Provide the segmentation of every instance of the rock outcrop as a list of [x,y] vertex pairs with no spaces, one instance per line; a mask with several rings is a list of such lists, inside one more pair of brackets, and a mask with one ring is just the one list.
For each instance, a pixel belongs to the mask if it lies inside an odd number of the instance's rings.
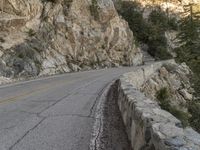
[[[118,94],[116,100],[118,104],[127,131],[128,137],[134,150],[191,150],[200,150],[200,135],[190,127],[184,128],[181,122],[167,111],[161,109],[161,108],[157,102],[147,97],[140,91],[140,87],[145,83],[145,81],[153,75],[155,71],[162,67],[164,65],[173,63],[173,61],[169,61],[165,62],[160,62],[145,66],[133,72],[127,73],[122,76],[115,84],[118,89]],[[183,68],[188,69],[183,64],[182,70]],[[110,92],[115,92],[112,88]]]
[[147,97],[152,98],[150,99],[156,100],[156,96],[159,90],[163,89],[161,88],[166,88],[169,93],[168,95],[169,95],[168,99],[169,99],[171,105],[182,110],[188,111],[187,110],[187,102],[192,101],[193,97],[193,90],[191,87],[189,76],[191,76],[192,73],[188,66],[184,63],[180,65],[179,65],[175,63],[167,63],[169,64],[165,64],[160,68],[145,81],[141,87],[141,91],[145,93]]
[[30,0],[5,0],[1,1],[0,14],[0,76],[9,77],[7,78],[34,76],[60,73],[65,72],[93,69],[105,67],[110,67],[122,65],[127,65],[140,64],[142,61],[142,56],[139,49],[135,46],[133,35],[128,26],[128,23],[119,17],[111,0]]

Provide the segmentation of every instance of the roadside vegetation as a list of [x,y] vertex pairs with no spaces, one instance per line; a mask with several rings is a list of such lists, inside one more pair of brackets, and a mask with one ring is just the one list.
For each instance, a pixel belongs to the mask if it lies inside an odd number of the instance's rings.
[[164,88],[161,88],[158,92],[157,90],[156,97],[157,99],[161,108],[171,113],[172,114],[182,122],[184,128],[185,127],[189,125],[190,114],[187,113],[178,109],[174,106],[173,107],[170,103],[169,97],[170,99],[170,95],[169,88],[168,90],[165,86]]
[[163,60],[168,59],[173,57],[168,50],[167,40],[165,36],[165,32],[172,30],[176,31],[179,33],[177,37],[178,41],[179,47],[175,49],[177,55],[176,60],[179,63],[185,62],[190,67],[193,72],[193,75],[191,75],[191,80],[192,86],[195,91],[194,96],[194,100],[187,104],[189,115],[182,111],[172,107],[168,100],[169,94],[167,88],[160,89],[157,94],[157,98],[162,108],[168,111],[181,120],[184,126],[190,125],[195,129],[200,132],[200,7],[193,4],[188,5],[184,6],[185,10],[184,14],[180,14],[184,17],[178,21],[176,18],[170,17],[167,12],[163,12],[159,7],[153,7],[149,17],[145,19],[143,16],[143,10],[138,2],[120,2],[118,11],[124,19],[128,22],[130,27],[133,32],[134,36],[136,37],[137,43],[143,43],[147,44],[149,48],[148,51],[156,60]]
[[177,26],[174,18],[172,18],[168,19],[166,14],[159,8],[153,10],[150,15],[148,19],[144,19],[142,10],[140,8],[140,4],[139,4],[135,2],[122,2],[120,8],[119,12],[125,19],[129,24],[130,27],[134,34],[134,35],[139,43],[144,43],[148,45],[149,46],[149,50],[148,50],[151,55],[158,60],[161,60],[168,59],[172,58],[171,54],[168,52],[167,47],[167,40],[165,36],[165,31],[166,31],[170,29],[177,29]]
[[197,8],[192,4],[185,6],[185,13],[182,15],[187,15],[186,17],[182,18],[182,19],[179,23],[179,35],[176,37],[178,38],[181,45],[180,47],[176,49],[177,56],[176,60],[179,62],[186,62],[190,67],[193,72],[193,76],[191,78],[191,82],[195,91],[195,97],[193,101],[189,103],[188,104],[189,111],[192,115],[191,119],[190,117],[190,122],[191,126],[195,128],[196,130],[200,132],[200,81],[200,12],[193,8]]
[[96,20],[100,19],[99,18],[98,5],[97,0],[92,0],[92,4],[90,6],[90,10],[91,14],[94,18]]

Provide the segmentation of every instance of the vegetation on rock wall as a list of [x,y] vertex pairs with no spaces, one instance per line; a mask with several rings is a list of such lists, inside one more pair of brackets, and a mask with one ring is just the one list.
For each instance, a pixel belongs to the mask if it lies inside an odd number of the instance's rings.
[[189,118],[190,125],[200,133],[200,110],[199,112],[200,108],[200,103],[196,102],[192,102],[190,103],[189,104],[189,111],[192,115],[190,119]]
[[139,4],[135,2],[121,2],[121,4],[119,12],[125,19],[128,22],[131,29],[136,37],[138,42],[146,43],[149,47],[149,53],[157,59],[168,59],[172,57],[167,48],[167,40],[165,36],[165,32],[169,29],[176,29],[177,27],[174,18],[167,18],[167,16],[162,10],[158,8],[152,11],[150,15],[148,20],[143,19],[143,13],[141,9],[140,8],[140,4]]
[[167,11],[165,12],[158,7],[159,5],[152,6],[152,10],[147,20],[143,18],[143,11],[142,7],[138,2],[120,2],[119,12],[125,19],[128,22],[131,29],[136,37],[138,42],[147,44],[149,47],[149,53],[157,59],[168,59],[172,57],[168,50],[167,40],[165,36],[165,32],[172,30],[179,32],[177,38],[179,41],[179,47],[175,49],[177,55],[176,60],[178,62],[186,62],[193,72],[194,73],[191,77],[191,82],[193,87],[195,91],[195,98],[192,102],[188,102],[188,111],[191,115],[191,117],[186,113],[171,106],[168,100],[168,91],[166,88],[160,89],[157,94],[157,98],[162,108],[170,112],[182,121],[184,125],[190,124],[195,129],[200,132],[200,116],[199,112],[200,108],[200,10],[198,5],[191,4],[184,6],[185,12],[180,16],[185,16],[179,21],[175,18],[170,18]]
[[98,20],[99,19],[98,6],[97,0],[92,0],[92,4],[90,5],[90,9],[91,15],[95,18],[93,19]]
[[27,34],[31,37],[35,35],[36,33],[33,29],[29,29],[27,32]]
[[191,78],[191,82],[193,83],[193,87],[195,91],[195,99],[191,102],[188,105],[189,111],[192,115],[191,119],[190,117],[190,122],[191,126],[195,128],[196,130],[200,132],[200,116],[199,112],[200,108],[200,31],[200,11],[193,10],[193,3],[189,5],[185,6],[185,11],[183,15],[187,16],[183,18],[182,18],[179,23],[179,35],[176,37],[178,38],[181,45],[181,46],[176,49],[177,55],[177,61],[181,62],[185,62],[189,65],[192,70],[194,74]]
[[170,94],[169,90],[166,87],[162,88],[158,91],[157,90],[156,97],[159,102],[160,107],[165,110],[169,112],[179,119],[182,123],[184,127],[188,126],[189,124],[189,116],[191,116],[187,113],[178,109],[174,106],[171,106],[169,99],[170,98]]
[[[176,51],[178,55],[177,60],[181,62],[186,62],[190,67],[194,73],[194,78],[192,79],[198,80],[200,81],[200,57],[200,16],[200,12],[196,13],[193,12],[193,8],[192,5],[187,5],[189,6],[185,6],[185,13],[189,13],[189,15],[181,20],[179,26],[179,34],[177,38],[178,38],[181,45],[181,46],[176,49]],[[200,94],[199,82],[195,82],[198,84],[193,87],[198,91],[197,94],[199,93]]]

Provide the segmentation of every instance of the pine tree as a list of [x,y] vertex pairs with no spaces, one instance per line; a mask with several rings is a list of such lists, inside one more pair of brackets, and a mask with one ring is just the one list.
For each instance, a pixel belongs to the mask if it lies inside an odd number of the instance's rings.
[[186,62],[190,67],[194,73],[195,80],[193,80],[194,86],[194,88],[199,98],[200,96],[200,86],[199,88],[200,82],[200,37],[200,12],[196,12],[192,9],[195,7],[195,4],[191,4],[184,6],[185,11],[182,15],[183,18],[182,19],[180,22],[180,27],[179,25],[180,31],[180,32],[178,36],[179,42],[181,45],[181,47],[177,49],[177,55],[178,55],[177,59],[181,62]]
[[179,38],[180,40],[181,47],[177,49],[177,59],[182,62],[186,62],[194,73],[191,77],[191,82],[193,87],[195,91],[194,96],[195,94],[195,100],[188,104],[188,110],[191,115],[192,115],[190,119],[190,125],[198,131],[200,132],[200,117],[198,111],[199,113],[200,105],[200,55],[200,12],[194,9],[196,5],[194,4],[190,4],[185,6],[184,7],[185,11],[182,15],[183,18],[181,19],[179,29],[180,27],[180,32],[178,36],[178,40]]
[[180,38],[180,43],[189,48],[191,46],[198,44],[198,43],[200,39],[200,32],[199,34],[200,28],[200,12],[193,12],[193,8],[194,4],[184,5],[185,12],[183,14],[183,18],[180,22],[180,32],[178,36],[179,40]]
[[179,42],[182,45],[178,52],[180,56],[179,56],[182,60],[186,61],[191,62],[191,60],[196,59],[196,57],[198,57],[200,53],[200,12],[194,12],[193,10],[194,4],[184,5],[185,12],[182,14],[183,18],[180,22],[180,27],[179,25],[180,31],[180,32],[178,36]]

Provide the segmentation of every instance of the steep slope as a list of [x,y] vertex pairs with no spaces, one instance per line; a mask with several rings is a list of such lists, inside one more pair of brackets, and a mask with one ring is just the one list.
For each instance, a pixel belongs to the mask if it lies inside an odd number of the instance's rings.
[[134,37],[127,24],[124,20],[119,17],[111,0],[28,0],[5,0],[1,3],[0,24],[0,76],[11,77],[23,77],[74,71],[85,70],[93,68],[112,67],[112,66],[140,64],[142,61],[142,56],[139,49],[134,44]]
[[[187,103],[191,101],[192,101],[193,95],[193,90],[190,83],[189,76],[191,76],[191,71],[188,66],[184,63],[183,63],[179,65],[173,62],[164,64],[161,68],[160,68],[148,79],[147,79],[141,87],[141,91],[145,93],[146,95],[152,99],[156,100],[159,96],[158,96],[160,91],[165,88],[167,89],[166,97],[171,105],[176,108],[183,111],[183,110],[187,112]],[[163,94],[162,97],[165,93],[161,93],[160,95]]]
[[200,87],[199,89],[200,81],[200,72],[199,67],[200,63],[199,59],[200,37],[199,31],[200,27],[200,0],[144,0],[146,1],[138,0],[115,0],[115,5],[120,13],[129,23],[130,27],[142,49],[144,49],[150,53],[153,57],[159,60],[173,58],[175,58],[177,63],[165,66],[155,72],[153,76],[145,82],[141,90],[146,93],[150,98],[158,100],[162,108],[170,112],[180,118],[185,124],[189,124],[200,133],[200,119],[199,115],[200,103]]
[[196,4],[198,5],[194,6],[194,10],[199,10],[199,8],[200,0],[117,0],[113,0],[119,10],[120,8],[120,3],[123,1],[127,1],[139,3],[141,6],[142,11],[143,9],[143,16],[144,18],[148,18],[149,14],[158,6],[164,11],[170,15],[178,17],[180,17],[180,14],[184,12],[184,5],[192,4]]

